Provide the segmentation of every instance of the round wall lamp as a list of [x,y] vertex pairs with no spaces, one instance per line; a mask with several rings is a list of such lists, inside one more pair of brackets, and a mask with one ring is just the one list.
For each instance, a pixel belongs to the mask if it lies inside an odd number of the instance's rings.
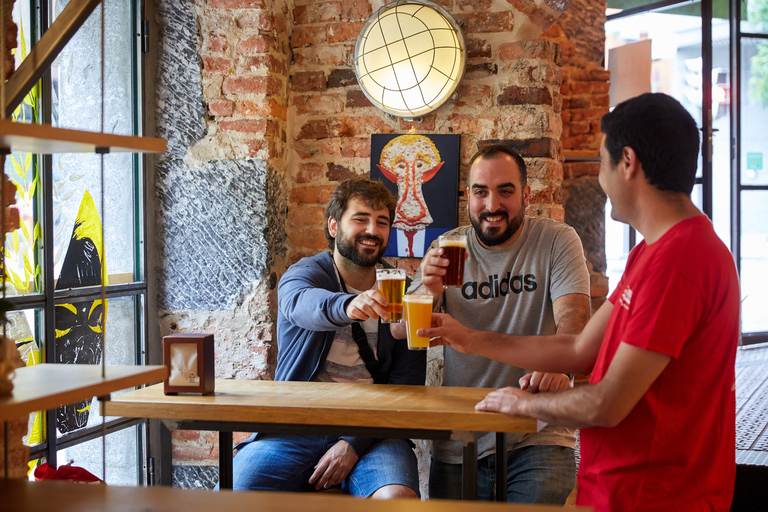
[[408,118],[418,118],[436,109],[454,94],[464,72],[466,60],[466,51],[463,36],[460,29],[450,14],[443,8],[427,0],[399,0],[381,7],[364,25],[357,39],[354,56],[354,67],[358,82],[367,98],[376,106],[390,115]]

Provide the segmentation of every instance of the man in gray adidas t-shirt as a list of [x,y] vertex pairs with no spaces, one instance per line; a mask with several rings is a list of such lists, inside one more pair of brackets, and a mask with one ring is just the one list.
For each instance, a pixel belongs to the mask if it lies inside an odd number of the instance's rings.
[[[580,333],[589,318],[589,277],[580,240],[572,228],[560,222],[524,216],[530,195],[524,160],[507,146],[495,145],[484,148],[472,158],[468,182],[468,209],[471,225],[454,230],[467,235],[467,256],[462,287],[442,288],[447,261],[435,244],[424,257],[411,289],[424,285],[437,297],[436,307],[441,307],[465,326],[480,330],[514,334],[539,335],[562,333]],[[509,502],[563,504],[575,485],[574,432],[566,428],[548,426],[537,434],[509,435],[508,452],[507,498]],[[554,391],[571,386],[567,375],[533,373],[480,356],[460,353],[446,346],[443,386],[493,387],[520,386],[537,392]],[[430,478],[429,498],[460,498],[462,446],[459,442],[435,441]],[[482,499],[495,499],[495,435],[487,434],[478,439],[478,496]]]

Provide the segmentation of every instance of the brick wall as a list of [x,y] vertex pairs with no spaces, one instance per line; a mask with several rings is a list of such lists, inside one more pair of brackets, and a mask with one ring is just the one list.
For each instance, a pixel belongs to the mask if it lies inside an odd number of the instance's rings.
[[563,83],[561,87],[563,132],[561,140],[566,157],[563,166],[562,190],[565,222],[574,227],[581,237],[590,270],[592,307],[595,311],[605,299],[608,291],[608,282],[606,277],[604,212],[606,198],[597,181],[599,166],[594,157],[587,156],[585,161],[571,161],[567,155],[571,152],[578,152],[582,158],[589,154],[596,155],[601,143],[600,118],[609,110],[609,72],[603,68],[605,33],[605,1],[596,0],[573,0],[571,6],[561,18],[541,36],[560,45],[562,52]]

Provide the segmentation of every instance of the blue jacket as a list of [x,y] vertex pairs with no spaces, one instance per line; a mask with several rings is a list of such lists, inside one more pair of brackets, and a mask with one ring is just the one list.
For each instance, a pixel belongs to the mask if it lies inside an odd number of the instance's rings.
[[[278,357],[275,380],[290,381],[311,381],[320,369],[331,347],[336,330],[355,322],[345,314],[346,305],[357,295],[342,293],[329,251],[315,256],[304,258],[290,267],[283,275],[278,286],[278,321],[277,325]],[[386,377],[387,384],[423,385],[425,381],[426,365],[426,351],[408,351],[406,339],[398,340],[391,336],[388,324],[379,322],[379,333],[377,353],[381,371]],[[372,439],[344,437],[360,456],[372,441]]]

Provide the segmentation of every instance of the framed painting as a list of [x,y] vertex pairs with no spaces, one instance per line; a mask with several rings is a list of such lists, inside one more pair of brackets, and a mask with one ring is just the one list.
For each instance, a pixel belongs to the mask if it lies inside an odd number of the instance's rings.
[[370,177],[383,183],[397,199],[396,211],[385,256],[400,257],[422,257],[432,242],[441,234],[458,226],[459,135],[373,134],[371,142],[371,166]]

